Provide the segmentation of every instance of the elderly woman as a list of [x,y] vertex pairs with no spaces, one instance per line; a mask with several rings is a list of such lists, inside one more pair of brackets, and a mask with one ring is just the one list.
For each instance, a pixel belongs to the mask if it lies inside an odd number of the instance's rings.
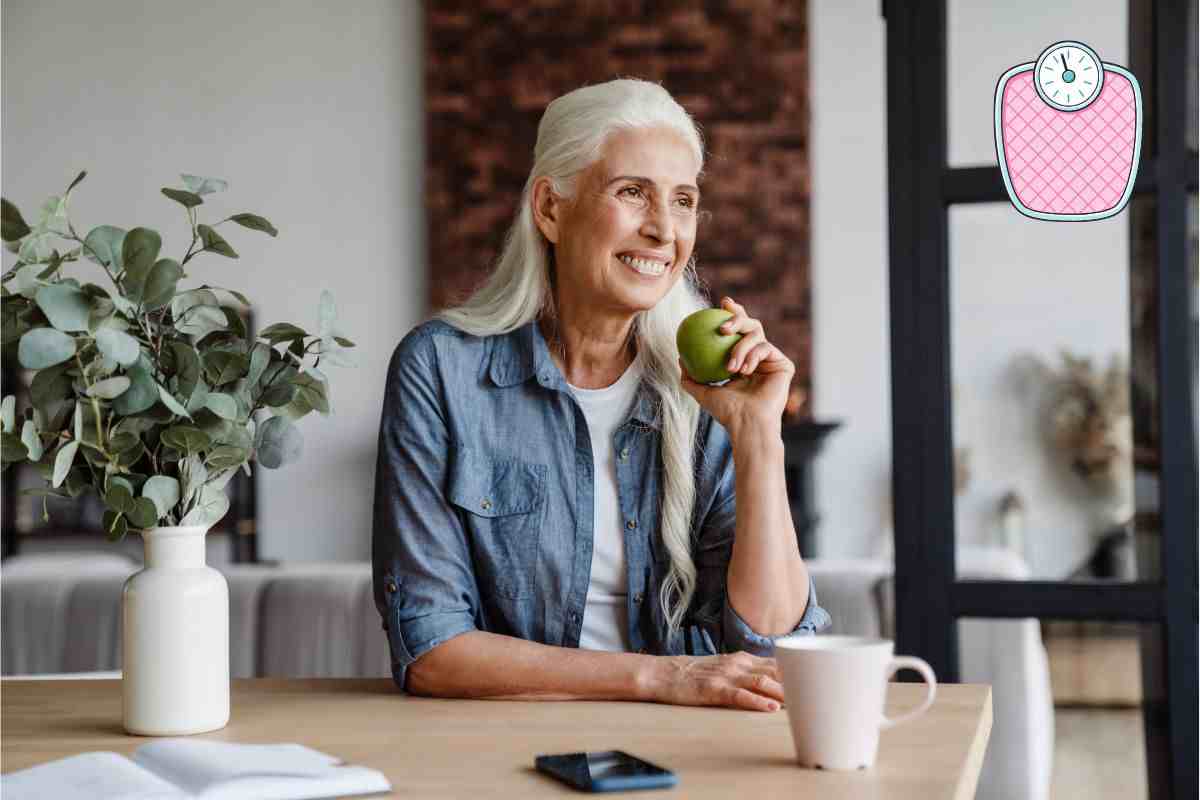
[[674,334],[685,316],[710,305],[699,286],[693,255],[699,213],[703,144],[696,124],[664,88],[651,82],[625,79],[577,89],[551,102],[540,121],[532,168],[515,218],[492,276],[463,305],[443,311],[406,334],[390,361],[380,430],[373,531],[374,595],[389,640],[395,682],[405,691],[428,696],[523,699],[618,699],[775,711],[784,701],[772,643],[783,635],[812,634],[829,626],[798,548],[786,494],[781,422],[795,365],[767,340],[761,323],[728,297],[721,304],[735,315],[724,328],[744,335],[730,355],[735,377],[723,385],[698,385],[683,372]]

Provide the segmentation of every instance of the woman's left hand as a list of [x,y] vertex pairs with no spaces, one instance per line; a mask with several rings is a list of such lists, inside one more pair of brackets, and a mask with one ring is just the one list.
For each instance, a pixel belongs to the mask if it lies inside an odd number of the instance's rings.
[[726,368],[735,375],[722,386],[703,385],[692,380],[680,360],[682,387],[732,435],[746,426],[766,426],[766,430],[775,431],[781,426],[791,383],[796,370],[794,363],[766,339],[761,321],[748,316],[744,307],[725,296],[720,306],[735,315],[719,328],[722,333],[743,333],[742,337],[732,350]]

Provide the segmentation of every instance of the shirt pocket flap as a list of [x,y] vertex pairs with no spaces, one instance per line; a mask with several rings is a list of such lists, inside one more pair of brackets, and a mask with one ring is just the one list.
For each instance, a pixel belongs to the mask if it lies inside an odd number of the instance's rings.
[[500,517],[533,511],[543,498],[547,465],[527,463],[516,459],[497,459],[462,448],[456,448],[449,471],[447,495],[452,503],[474,514],[484,517]]

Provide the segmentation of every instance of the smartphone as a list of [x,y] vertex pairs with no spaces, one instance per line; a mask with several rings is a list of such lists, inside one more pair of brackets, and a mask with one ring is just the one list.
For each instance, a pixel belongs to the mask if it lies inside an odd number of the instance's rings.
[[619,750],[543,755],[535,757],[535,765],[538,770],[554,777],[580,790],[592,792],[625,791],[640,789],[668,788],[677,785],[677,776],[671,771]]

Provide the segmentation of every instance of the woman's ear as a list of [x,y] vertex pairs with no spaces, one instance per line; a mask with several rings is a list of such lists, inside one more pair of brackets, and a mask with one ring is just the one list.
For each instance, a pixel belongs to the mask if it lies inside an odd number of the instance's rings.
[[559,237],[559,228],[563,206],[562,199],[554,194],[550,178],[542,176],[535,180],[532,188],[531,209],[535,223],[549,242],[557,244]]

